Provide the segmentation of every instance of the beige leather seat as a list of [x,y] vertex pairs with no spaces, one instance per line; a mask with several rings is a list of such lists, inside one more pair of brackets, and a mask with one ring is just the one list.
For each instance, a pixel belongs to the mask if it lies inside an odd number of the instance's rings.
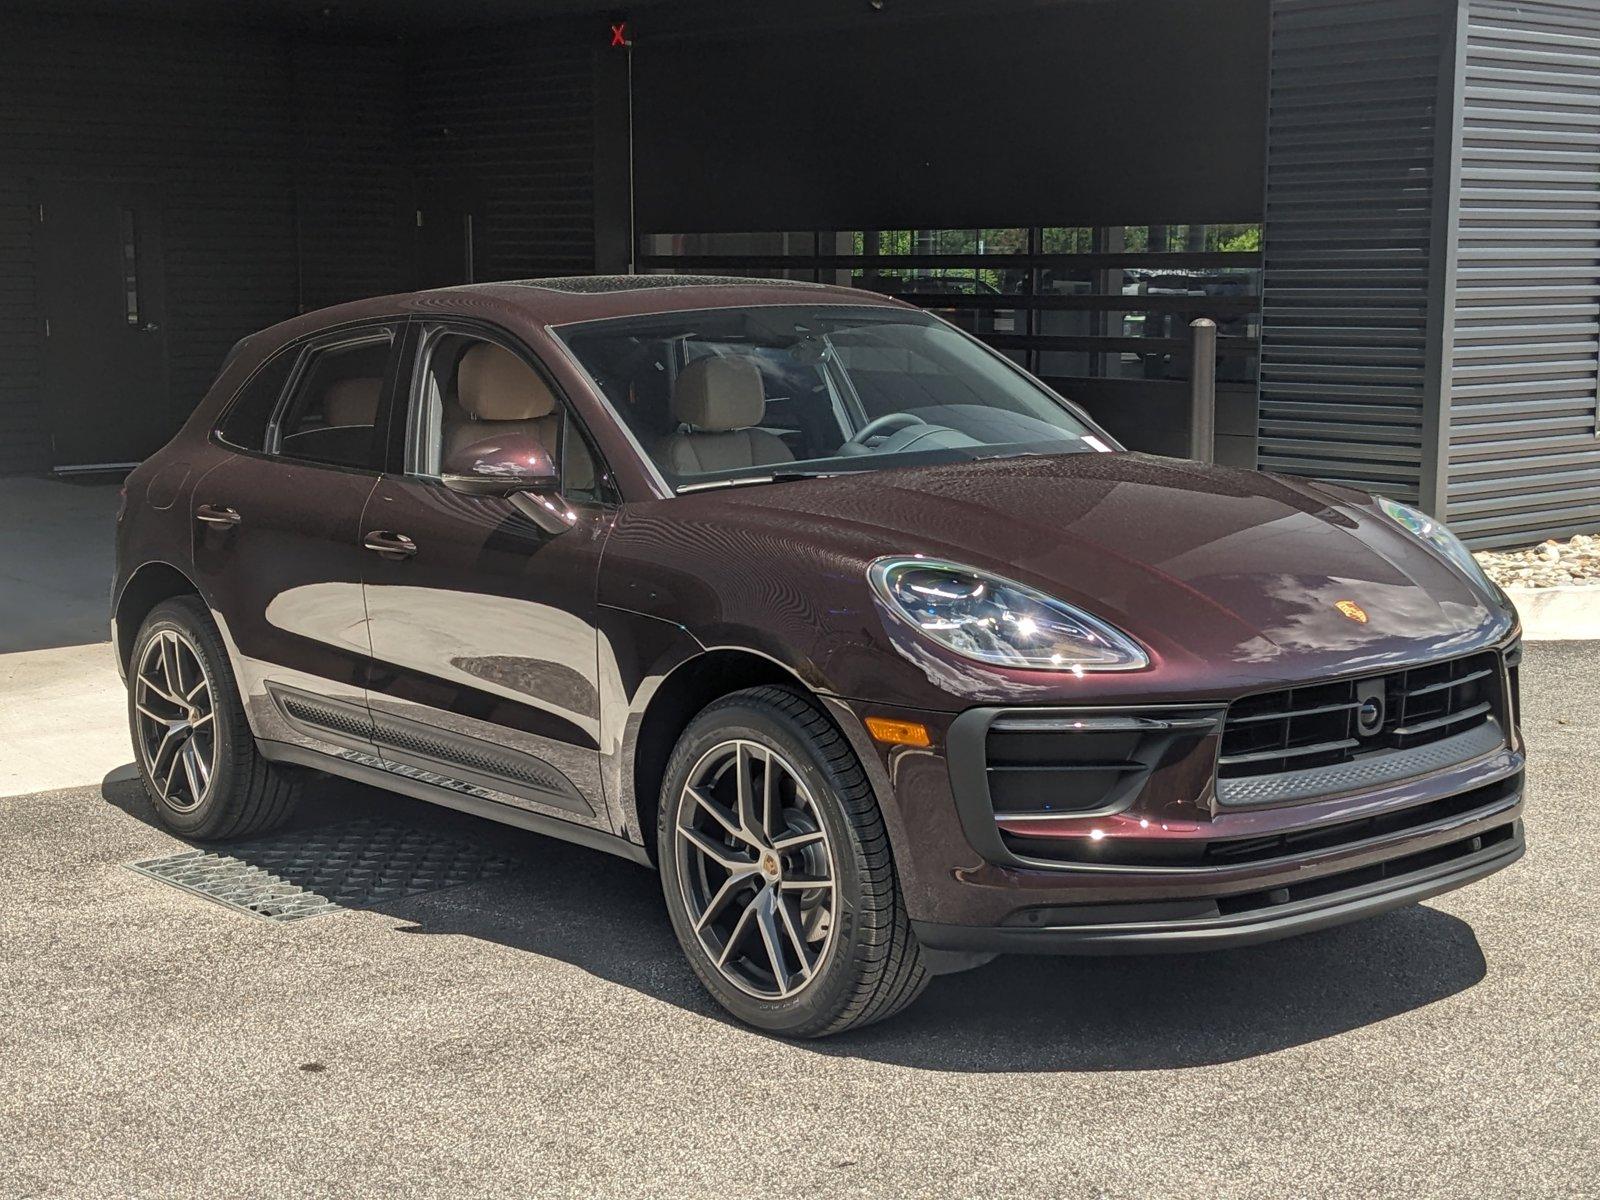
[[448,423],[444,429],[443,457],[447,463],[457,450],[506,432],[527,433],[539,439],[553,459],[558,450],[560,421],[554,395],[539,374],[517,356],[497,345],[481,342],[464,351],[457,367],[457,401],[465,419]]
[[375,425],[383,381],[378,378],[350,378],[336,381],[328,386],[323,398],[323,415],[328,427]]
[[690,430],[671,435],[662,441],[660,452],[670,472],[685,475],[764,466],[794,461],[791,451],[776,435],[756,427],[764,418],[766,405],[761,372],[750,358],[708,356],[693,360],[679,374],[671,398],[672,416]]
[[555,396],[542,377],[523,360],[497,344],[477,343],[463,353],[457,367],[456,400],[464,419],[447,420],[443,429],[442,459],[447,464],[456,451],[506,432],[524,433],[539,439],[554,463],[558,454],[565,454],[563,477],[567,488],[584,491],[594,487],[595,466],[582,437],[574,431],[562,446],[562,417]]

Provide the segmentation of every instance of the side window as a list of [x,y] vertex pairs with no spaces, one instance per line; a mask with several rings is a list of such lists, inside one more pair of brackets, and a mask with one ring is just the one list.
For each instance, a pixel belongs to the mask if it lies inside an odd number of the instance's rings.
[[222,440],[241,449],[259,451],[265,449],[268,424],[299,355],[299,347],[292,347],[281,351],[257,369],[240,391],[226,411],[217,431]]
[[310,350],[276,422],[268,429],[267,450],[284,456],[308,461],[377,471],[382,468],[382,450],[376,427],[392,341],[388,331],[375,335]]
[[572,499],[600,500],[600,487],[594,454],[574,421],[541,372],[502,345],[468,334],[438,328],[424,338],[408,433],[407,461],[409,473],[436,479],[452,456],[462,449],[506,431],[530,434],[540,441],[561,470],[564,492]]

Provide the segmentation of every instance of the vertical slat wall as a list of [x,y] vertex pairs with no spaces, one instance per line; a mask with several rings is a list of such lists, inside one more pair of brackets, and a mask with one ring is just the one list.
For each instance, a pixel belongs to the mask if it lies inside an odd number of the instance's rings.
[[[317,305],[403,286],[409,274],[409,245],[396,235],[400,61],[394,48],[297,43],[263,32],[101,18],[56,19],[16,16],[0,38],[0,472],[43,469],[51,464],[39,369],[43,318],[35,278],[38,180],[127,180],[151,185],[161,197],[169,380],[168,423],[174,429],[202,395],[230,345],[246,333],[295,314],[303,300]],[[307,238],[306,271],[298,248],[302,222]]]
[[374,45],[324,42],[295,42],[290,48],[297,145],[296,203],[300,268],[298,307],[303,311],[406,288],[411,278],[411,186],[404,154],[404,49],[396,42]]
[[41,383],[42,365],[36,287],[36,263],[33,226],[36,219],[33,195],[25,180],[6,172],[0,174],[0,471],[25,469],[47,458],[49,447],[42,414],[36,401]]
[[1461,155],[1453,343],[1450,349],[1447,510],[1452,527],[1478,545],[1512,544],[1600,528],[1600,440],[1596,440],[1600,361],[1600,7],[1591,0],[1470,0],[1462,74]]
[[1258,464],[1264,469],[1328,479],[1405,498],[1417,497],[1421,476],[1434,186],[1435,118],[1442,50],[1453,25],[1453,0],[1272,0]]
[[420,186],[453,186],[476,198],[483,214],[483,227],[473,229],[477,279],[488,280],[590,272],[594,265],[594,43],[598,21],[580,29],[560,23],[547,23],[442,39],[420,39],[412,54],[408,82],[413,161]]

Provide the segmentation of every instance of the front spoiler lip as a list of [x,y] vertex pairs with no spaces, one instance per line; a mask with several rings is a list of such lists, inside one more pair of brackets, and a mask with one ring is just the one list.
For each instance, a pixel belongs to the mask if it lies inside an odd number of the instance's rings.
[[1406,906],[1474,882],[1515,863],[1525,852],[1525,835],[1519,818],[1510,847],[1501,844],[1439,866],[1424,869],[1395,880],[1385,880],[1255,914],[1232,918],[1136,923],[1033,926],[969,926],[913,921],[912,930],[924,948],[951,951],[1091,955],[1179,953],[1249,946],[1333,927]]

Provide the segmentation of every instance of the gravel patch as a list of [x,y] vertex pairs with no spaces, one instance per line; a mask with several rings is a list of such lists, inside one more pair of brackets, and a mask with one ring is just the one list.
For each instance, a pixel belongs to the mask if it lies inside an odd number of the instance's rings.
[[1532,547],[1508,550],[1478,552],[1475,556],[1487,574],[1502,587],[1541,588],[1575,585],[1600,585],[1600,536],[1577,535],[1567,541],[1548,540]]

